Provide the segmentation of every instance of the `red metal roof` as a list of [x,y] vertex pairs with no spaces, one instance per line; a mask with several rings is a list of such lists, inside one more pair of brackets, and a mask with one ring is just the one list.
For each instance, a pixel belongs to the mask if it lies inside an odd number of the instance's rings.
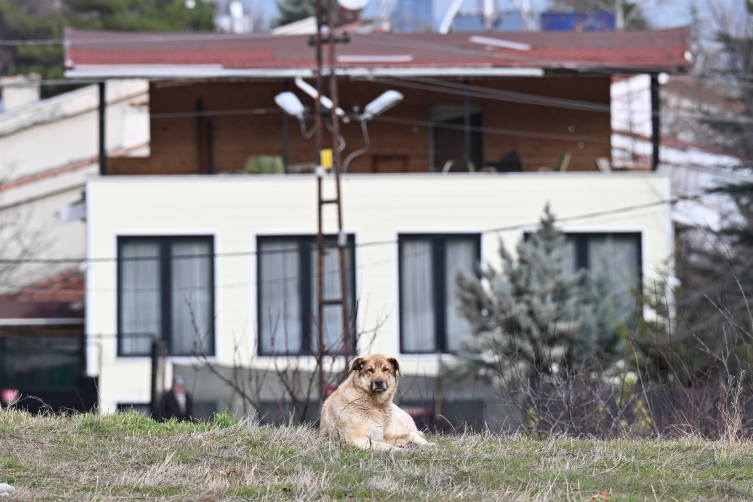
[[29,285],[13,293],[7,294],[0,297],[0,325],[5,326],[11,325],[48,324],[83,324],[84,318],[85,276],[78,268],[64,271],[34,284]]
[[[512,32],[435,34],[350,34],[351,42],[338,46],[338,68],[410,68],[433,67],[530,68],[611,71],[683,71],[688,67],[691,44],[690,28],[683,28],[637,32]],[[105,66],[118,68],[174,65],[186,67],[220,67],[224,69],[312,69],[315,65],[314,49],[308,45],[309,35],[277,36],[262,34],[237,35],[186,33],[127,33],[65,29],[66,67],[70,70]],[[528,45],[528,50],[512,49],[471,41],[480,37]]]
[[77,268],[61,272],[34,284],[29,285],[15,292],[0,297],[0,302],[6,303],[15,302],[57,302],[70,303],[83,302],[85,298],[85,275]]

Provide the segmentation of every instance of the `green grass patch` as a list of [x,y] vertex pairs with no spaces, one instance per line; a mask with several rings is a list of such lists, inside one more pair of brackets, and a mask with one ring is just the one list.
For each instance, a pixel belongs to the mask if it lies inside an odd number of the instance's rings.
[[431,437],[438,446],[389,454],[358,450],[333,444],[309,427],[263,427],[222,413],[209,422],[190,424],[173,421],[161,424],[133,412],[110,415],[33,416],[17,411],[0,411],[0,482],[9,482],[19,489],[8,500],[113,500],[117,499],[214,500],[262,499],[267,500],[434,500],[587,501],[599,492],[609,493],[615,501],[753,500],[753,444],[746,441],[734,443],[712,442],[693,437],[673,440],[618,439],[610,440],[558,438],[539,440],[520,435],[466,434]]

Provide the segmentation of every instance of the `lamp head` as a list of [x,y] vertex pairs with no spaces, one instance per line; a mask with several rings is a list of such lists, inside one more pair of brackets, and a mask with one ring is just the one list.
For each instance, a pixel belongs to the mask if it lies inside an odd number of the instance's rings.
[[296,95],[291,92],[287,91],[275,96],[275,103],[288,114],[302,120],[304,112],[304,107],[303,105]]
[[392,90],[388,90],[364,107],[364,113],[361,115],[360,120],[369,120],[393,107],[401,101],[404,97],[402,93]]

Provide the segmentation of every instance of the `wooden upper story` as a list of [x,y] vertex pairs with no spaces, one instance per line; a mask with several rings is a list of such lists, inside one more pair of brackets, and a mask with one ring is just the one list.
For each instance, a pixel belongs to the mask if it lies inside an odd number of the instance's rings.
[[[511,33],[471,34],[353,35],[349,44],[338,47],[339,106],[347,113],[360,109],[389,88],[405,95],[398,105],[367,123],[370,147],[348,165],[348,172],[363,173],[556,170],[593,171],[611,160],[610,83],[614,74],[637,72],[685,71],[689,60],[690,39],[688,28],[638,33]],[[262,157],[276,160],[285,172],[303,172],[317,161],[314,136],[306,137],[313,125],[313,100],[294,85],[297,76],[313,84],[314,55],[304,36],[236,36],[188,34],[120,34],[66,30],[66,60],[70,77],[120,78],[135,77],[152,79],[149,89],[151,149],[149,158],[110,158],[106,174],[207,174],[242,171]],[[276,107],[274,96],[284,91],[294,92],[309,109],[303,126]],[[358,120],[340,126],[345,145],[342,158],[364,146],[365,137]],[[322,131],[324,147],[332,146],[330,131]]]

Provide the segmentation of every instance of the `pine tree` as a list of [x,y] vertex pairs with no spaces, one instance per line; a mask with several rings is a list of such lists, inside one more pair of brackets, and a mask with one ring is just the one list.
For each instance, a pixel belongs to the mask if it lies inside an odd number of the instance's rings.
[[[182,0],[0,0],[0,40],[57,39],[61,38],[65,25],[83,29],[123,31],[213,31],[216,4],[210,0],[196,0],[190,4]],[[63,77],[63,50],[59,44],[12,45],[0,47],[0,75],[38,73],[47,79],[57,79]],[[48,86],[43,92],[49,92]]]
[[461,301],[459,311],[470,322],[472,334],[464,339],[464,351],[459,354],[458,363],[447,370],[458,379],[472,374],[485,374],[500,383],[526,377],[531,374],[546,375],[563,374],[596,364],[608,367],[620,358],[622,346],[617,331],[613,279],[604,273],[591,275],[587,270],[568,275],[564,266],[566,237],[555,227],[555,219],[547,207],[537,230],[518,244],[516,261],[501,243],[499,247],[504,269],[498,271],[489,266],[480,279],[459,272],[456,280]]
[[[316,17],[316,6],[317,0],[277,0],[277,5],[279,16],[275,21],[275,26],[281,26],[310,17]],[[327,25],[328,0],[320,0],[322,3],[322,24]],[[339,7],[339,5],[336,0],[334,0],[333,12],[336,19]]]

